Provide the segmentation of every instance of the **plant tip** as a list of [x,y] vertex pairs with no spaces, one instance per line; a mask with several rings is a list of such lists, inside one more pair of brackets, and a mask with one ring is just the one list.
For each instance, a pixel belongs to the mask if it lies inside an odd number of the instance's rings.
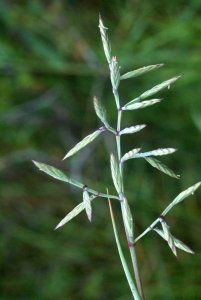
[[61,226],[60,223],[53,229],[56,230]]

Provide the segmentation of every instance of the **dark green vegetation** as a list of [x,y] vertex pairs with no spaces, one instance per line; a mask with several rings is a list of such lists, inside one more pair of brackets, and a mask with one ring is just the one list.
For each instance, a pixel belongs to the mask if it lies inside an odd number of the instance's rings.
[[[160,103],[149,108],[128,113],[121,123],[126,126],[147,123],[146,129],[132,136],[125,136],[123,152],[143,145],[143,151],[169,147],[178,148],[178,152],[161,160],[182,177],[178,181],[154,169],[142,160],[132,160],[125,168],[125,178],[128,201],[136,217],[135,235],[140,234],[179,193],[201,179],[201,17],[201,4],[199,0],[185,1],[127,1],[96,1],[91,1],[1,1],[0,12],[0,112],[0,138],[1,142],[0,169],[1,174],[0,189],[2,197],[3,241],[2,279],[3,291],[2,300],[101,299],[131,300],[129,289],[121,267],[113,235],[107,200],[99,199],[93,201],[92,225],[88,223],[85,212],[57,231],[52,231],[60,220],[82,200],[82,191],[55,180],[37,170],[31,163],[31,159],[44,162],[60,169],[68,175],[103,192],[107,186],[110,192],[114,193],[109,164],[109,152],[115,149],[113,136],[106,132],[75,156],[61,163],[65,154],[79,141],[100,126],[94,111],[92,100],[95,93],[106,106],[111,125],[116,119],[107,63],[103,52],[98,25],[99,11],[108,27],[113,53],[117,55],[123,73],[151,64],[165,63],[164,67],[139,77],[121,82],[120,97],[125,104],[144,91],[176,75],[185,75],[169,88],[156,95],[165,99]],[[141,274],[147,299],[179,300],[200,299],[201,239],[201,193],[199,189],[195,194],[173,209],[167,218],[172,233],[188,245],[197,253],[193,256],[178,250],[179,260],[175,258],[166,243],[155,232],[151,232],[138,243],[137,250]],[[118,203],[113,202],[115,217],[124,250],[126,245],[122,223],[118,221],[121,217]]]

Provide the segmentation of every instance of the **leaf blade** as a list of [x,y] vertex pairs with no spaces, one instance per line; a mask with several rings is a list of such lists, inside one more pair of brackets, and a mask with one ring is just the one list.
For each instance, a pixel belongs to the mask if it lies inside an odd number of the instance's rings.
[[116,242],[118,250],[122,264],[123,268],[127,278],[127,280],[129,284],[130,288],[135,300],[139,300],[141,299],[138,293],[138,291],[136,287],[131,275],[127,264],[122,250],[118,236],[117,230],[114,217],[111,203],[109,197],[108,198],[109,205],[110,211],[110,213],[112,221],[113,229]]

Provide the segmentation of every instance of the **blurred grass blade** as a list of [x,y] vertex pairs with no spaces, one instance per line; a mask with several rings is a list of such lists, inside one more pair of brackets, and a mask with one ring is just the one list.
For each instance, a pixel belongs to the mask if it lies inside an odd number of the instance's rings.
[[133,100],[132,100],[128,103],[124,106],[127,106],[133,104],[140,101],[141,100],[153,95],[159,91],[165,88],[171,86],[169,85],[175,82],[175,81],[179,79],[182,75],[178,75],[180,76],[176,76],[171,79],[168,80],[158,85],[157,85],[151,89],[145,92],[138,97]]
[[136,158],[144,157],[155,156],[161,156],[171,154],[175,152],[176,151],[178,150],[174,148],[162,148],[160,149],[159,149],[147,152],[141,153],[136,154],[135,157]]
[[107,33],[107,29],[104,25],[100,14],[99,17],[99,25],[101,37],[103,45],[104,50],[108,63],[110,64],[112,57],[111,51],[111,47]]
[[168,175],[174,178],[179,179],[180,179],[180,176],[175,174],[174,172],[165,165],[160,162],[161,161],[154,159],[156,158],[148,157],[144,157],[144,159],[154,167]]
[[122,191],[122,189],[121,182],[122,182],[120,173],[118,164],[117,163],[113,153],[111,153],[110,156],[111,169],[112,177],[115,187],[119,195]]
[[92,214],[92,210],[90,197],[88,193],[86,186],[83,191],[83,199],[84,205],[86,212],[88,218],[91,223]]
[[144,101],[136,103],[130,104],[126,104],[123,108],[122,106],[122,110],[132,110],[145,108],[145,107],[153,105],[157,103],[162,102],[160,101],[164,99],[162,98],[160,99],[154,99],[146,101]]
[[139,131],[146,127],[146,125],[144,124],[140,125],[138,125],[127,128],[124,129],[119,132],[119,135],[126,134],[131,134]]
[[165,240],[167,241],[170,248],[175,256],[178,257],[177,254],[176,248],[174,242],[174,241],[170,232],[169,227],[166,223],[163,218],[160,218],[160,220],[163,230]]
[[98,129],[98,130],[87,136],[80,142],[73,147],[66,155],[63,159],[63,160],[71,156],[77,152],[88,144],[92,142],[100,133],[106,130],[105,127],[102,127]]
[[110,66],[110,73],[112,86],[114,90],[117,90],[120,82],[120,68],[116,57],[112,57],[111,63]]
[[[178,239],[176,238],[172,235],[171,235],[173,240],[176,247],[188,253],[192,254],[196,253],[195,252],[191,250],[188,246]],[[166,240],[166,238],[163,231],[162,230],[158,228],[154,228],[154,232],[155,230],[162,238]]]
[[[70,178],[66,176],[63,172],[56,168],[46,164],[37,162],[33,160],[32,162],[42,171],[55,178],[56,179],[63,181],[83,189],[84,185],[84,184]],[[101,193],[92,189],[88,188],[88,191],[96,196],[107,198],[108,196],[107,194]],[[119,199],[118,197],[113,195],[109,195],[110,198],[116,199],[120,200]]]
[[135,158],[136,154],[141,150],[141,148],[138,148],[134,149],[130,151],[124,155],[123,156],[121,159],[121,163],[122,163],[129,159],[134,158]]
[[136,77],[151,71],[163,66],[165,64],[159,64],[155,65],[152,65],[148,66],[132,71],[125,74],[120,77],[121,80],[131,78]]
[[112,209],[112,207],[109,197],[108,199],[109,205],[112,222],[115,238],[119,254],[122,264],[126,277],[132,293],[134,299],[137,300],[141,300],[136,287],[134,283],[130,273],[124,256],[122,250],[119,240],[116,227],[115,221]]
[[195,184],[179,194],[162,213],[163,216],[165,216],[173,206],[177,204],[192,194],[193,195],[195,191],[201,184],[201,182],[199,182]]

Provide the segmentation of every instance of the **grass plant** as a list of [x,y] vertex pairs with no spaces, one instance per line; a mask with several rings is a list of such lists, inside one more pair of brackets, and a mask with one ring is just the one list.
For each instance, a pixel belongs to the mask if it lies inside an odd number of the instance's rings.
[[[90,222],[92,221],[92,201],[98,197],[108,198],[115,239],[121,261],[132,295],[135,300],[144,300],[145,298],[141,281],[136,253],[135,251],[137,242],[150,231],[153,230],[161,236],[167,243],[175,256],[178,257],[176,247],[193,255],[194,253],[190,248],[178,239],[170,232],[170,228],[166,222],[165,217],[168,212],[176,205],[195,192],[195,191],[201,184],[201,182],[196,183],[182,192],[161,212],[156,220],[137,237],[135,237],[134,230],[133,214],[131,211],[124,188],[124,173],[123,166],[128,160],[133,159],[142,158],[153,167],[166,174],[176,179],[181,178],[175,172],[154,157],[159,156],[168,155],[173,153],[178,149],[172,148],[160,148],[148,151],[143,153],[141,147],[135,148],[123,154],[121,148],[121,137],[125,134],[133,134],[140,131],[146,127],[146,124],[134,125],[122,129],[122,116],[125,111],[141,109],[161,102],[163,98],[157,98],[144,100],[164,89],[169,88],[171,84],[177,81],[182,75],[176,76],[163,82],[144,92],[127,103],[122,105],[119,95],[118,89],[121,81],[136,77],[156,69],[163,66],[163,64],[151,65],[120,75],[120,66],[117,57],[112,54],[112,50],[106,28],[102,20],[101,16],[99,16],[99,27],[104,50],[109,67],[112,89],[117,111],[117,123],[115,128],[109,123],[105,107],[98,97],[94,96],[93,102],[96,115],[101,121],[104,124],[77,144],[64,156],[63,161],[76,153],[106,131],[110,131],[113,136],[116,140],[117,155],[110,153],[110,166],[112,179],[117,193],[117,195],[111,195],[108,191],[104,192],[97,191],[86,185],[66,176],[63,172],[49,165],[35,161],[32,162],[41,170],[54,178],[71,184],[83,190],[83,201],[64,217],[55,229],[58,229],[84,210]],[[113,214],[111,201],[118,201],[120,205],[127,242],[130,253],[134,275],[133,277],[130,272],[122,250],[118,236],[118,232]],[[161,228],[155,226],[158,224]]]

